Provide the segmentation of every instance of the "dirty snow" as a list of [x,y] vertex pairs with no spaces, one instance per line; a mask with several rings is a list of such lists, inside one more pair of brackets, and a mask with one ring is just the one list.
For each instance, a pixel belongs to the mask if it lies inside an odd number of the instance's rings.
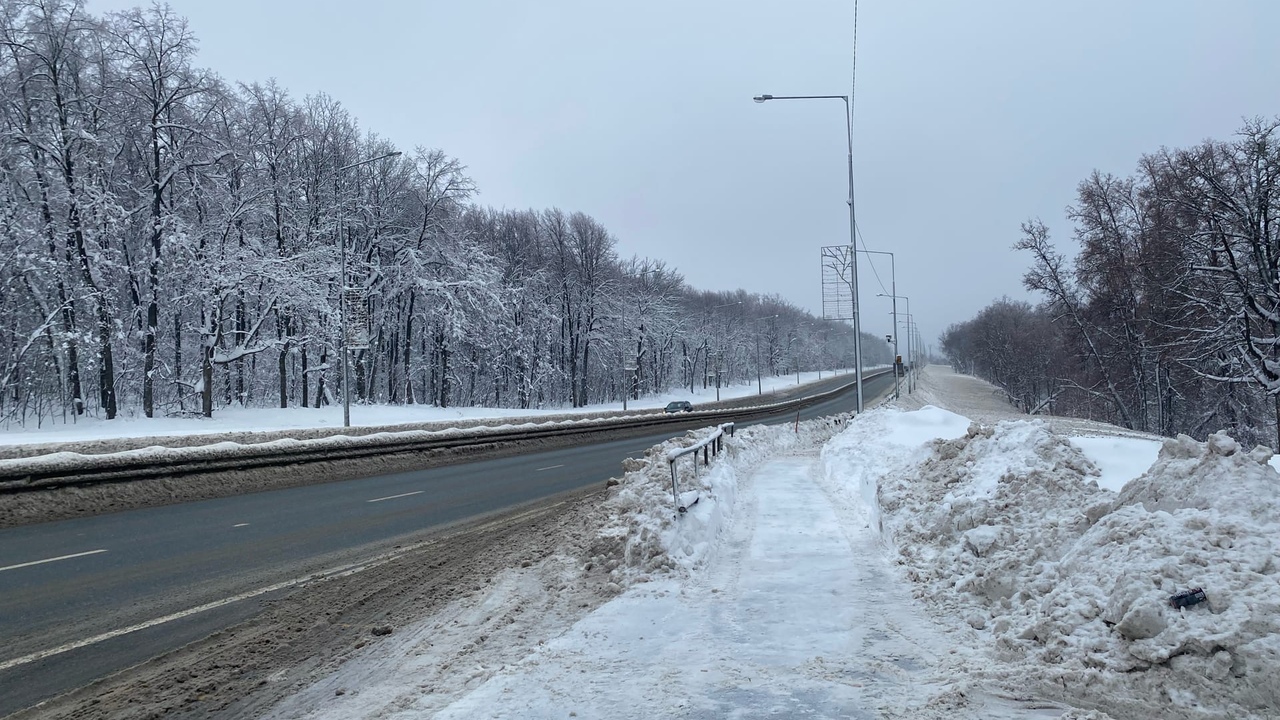
[[[1275,718],[1280,704],[1280,480],[1268,451],[1246,451],[1221,434],[1202,444],[1185,437],[1163,443],[1152,457],[1151,439],[1099,425],[1026,419],[1001,407],[1001,398],[967,379],[932,367],[910,398],[841,423],[749,428],[726,442],[727,451],[695,475],[689,458],[682,459],[677,490],[689,513],[674,513],[667,454],[705,439],[709,429],[656,447],[632,464],[599,511],[598,529],[574,567],[566,554],[501,575],[485,599],[410,627],[279,706],[271,717],[358,718],[638,718],[663,717],[1050,718],[1104,720],[1108,718]],[[523,585],[591,609],[512,619],[519,639],[465,667],[432,664],[440,647],[467,647],[520,609]],[[1202,586],[1209,601],[1179,610],[1168,605],[1170,594]],[[599,601],[581,602],[581,587],[601,587]],[[974,398],[981,423],[972,424],[963,403]]]
[[[1272,718],[1280,716],[1280,620],[1280,480],[1268,449],[1246,450],[1221,433],[1203,444],[1185,437],[1164,441],[1153,464],[1148,443],[1064,437],[1050,422],[1022,419],[974,427],[962,437],[937,443],[930,458],[906,471],[894,466],[874,478],[886,542],[899,549],[904,570],[936,617],[949,618],[995,652],[996,661],[984,675],[1001,685],[1034,689],[1037,694],[1101,708],[1125,718]],[[846,445],[863,456],[876,456],[875,445],[899,410],[868,414],[827,447],[828,456]],[[1203,587],[1209,601],[1179,610],[1169,605],[1172,594]],[[939,372],[931,392],[940,399],[955,379]],[[1113,486],[1136,474],[1118,493],[1098,486],[1103,477]]]

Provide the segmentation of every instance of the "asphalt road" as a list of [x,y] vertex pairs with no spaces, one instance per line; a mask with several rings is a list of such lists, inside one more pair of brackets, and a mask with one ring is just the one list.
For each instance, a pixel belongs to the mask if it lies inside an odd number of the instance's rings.
[[[254,614],[262,604],[308,576],[356,564],[410,536],[593,485],[618,474],[622,459],[638,455],[677,433],[669,430],[634,438],[363,479],[299,487],[0,530],[0,717],[183,645]],[[853,390],[800,411],[800,420],[854,410]],[[863,383],[867,403],[892,391],[893,376],[883,375]],[[783,423],[795,420],[794,412],[761,422]]]

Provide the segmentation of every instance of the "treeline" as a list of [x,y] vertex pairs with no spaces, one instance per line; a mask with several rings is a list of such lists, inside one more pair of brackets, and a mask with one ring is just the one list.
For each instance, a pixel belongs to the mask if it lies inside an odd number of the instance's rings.
[[[726,383],[852,361],[852,338],[843,325],[817,320],[778,297],[693,291],[663,262],[618,257],[615,238],[591,216],[558,210],[498,211],[474,205],[475,186],[458,160],[431,148],[400,152],[391,142],[361,128],[337,101],[323,95],[296,100],[276,84],[232,84],[194,65],[195,41],[184,20],[164,6],[94,17],[78,1],[0,0],[0,422],[72,421],[78,416],[209,414],[231,404],[317,407],[341,401],[340,359],[343,296],[351,326],[353,401],[521,407],[580,405],[688,386]],[[866,336],[867,363],[889,363],[889,350]]]
[[1096,172],[1079,185],[1076,204],[1068,209],[1077,248],[1074,259],[1056,251],[1047,227],[1039,221],[1025,223],[1017,246],[1032,258],[1023,284],[1045,298],[1039,308],[1002,299],[970,321],[950,327],[940,340],[954,367],[1000,385],[1022,409],[1096,418],[1161,435],[1184,433],[1201,438],[1218,429],[1229,429],[1237,438],[1280,446],[1276,433],[1280,406],[1280,131],[1280,119],[1247,121],[1231,141],[1209,141],[1190,148],[1164,150],[1142,157],[1134,174],[1124,178]]

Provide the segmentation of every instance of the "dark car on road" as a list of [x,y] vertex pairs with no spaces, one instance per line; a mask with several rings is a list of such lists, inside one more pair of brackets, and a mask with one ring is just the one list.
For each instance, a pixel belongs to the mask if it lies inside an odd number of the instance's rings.
[[664,412],[668,413],[689,412],[693,411],[693,405],[688,401],[672,401],[665,407]]

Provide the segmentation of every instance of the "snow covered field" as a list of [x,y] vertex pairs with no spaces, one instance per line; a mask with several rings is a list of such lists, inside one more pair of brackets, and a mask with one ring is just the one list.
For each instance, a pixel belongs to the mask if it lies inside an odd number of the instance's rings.
[[[0,425],[0,445],[91,441],[127,437],[154,437],[231,432],[256,432],[300,429],[342,427],[342,408],[340,404],[319,408],[229,408],[217,410],[212,418],[194,417],[169,417],[151,418],[122,416],[111,422],[95,418],[52,422]],[[590,414],[623,410],[622,402],[571,408],[518,409],[506,408],[466,407],[441,408],[428,405],[352,405],[351,420],[353,427],[371,427],[481,419],[536,418],[569,414]],[[689,400],[696,405],[716,401],[717,393],[713,387],[691,393],[686,390],[648,396],[627,403],[628,410],[657,409],[674,400]],[[755,395],[762,389],[765,395],[797,387],[797,376],[764,377],[759,388],[755,382],[720,388],[719,398],[725,400]],[[800,372],[799,385],[819,381],[819,372]],[[821,372],[821,379],[848,374],[850,370]]]
[[[999,421],[1000,404],[975,394],[970,380],[935,367],[900,407],[876,408],[851,421],[745,428],[728,444],[729,452],[697,476],[682,462],[680,487],[700,497],[684,517],[673,512],[666,452],[705,437],[706,430],[659,446],[633,464],[601,508],[590,545],[512,569],[450,609],[370,645],[328,677],[279,704],[271,717],[360,718],[652,718],[854,717],[859,718],[1268,718],[1280,703],[1280,570],[1276,563],[1280,480],[1265,451],[1246,452],[1227,438],[1169,441],[1154,459],[1152,439],[1073,423],[1091,436],[1070,438],[1041,420],[1012,419],[972,428],[963,403],[975,399],[973,413]],[[1177,611],[1168,604],[1170,594],[1202,586],[1209,600]]]

